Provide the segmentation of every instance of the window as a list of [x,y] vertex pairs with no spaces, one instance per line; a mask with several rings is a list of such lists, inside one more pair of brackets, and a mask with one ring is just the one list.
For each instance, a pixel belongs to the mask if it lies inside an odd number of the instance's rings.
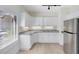
[[14,29],[15,25],[15,21],[14,18],[10,15],[5,15],[1,17],[0,18],[0,42],[7,40],[10,40],[14,38],[15,34],[15,27]]

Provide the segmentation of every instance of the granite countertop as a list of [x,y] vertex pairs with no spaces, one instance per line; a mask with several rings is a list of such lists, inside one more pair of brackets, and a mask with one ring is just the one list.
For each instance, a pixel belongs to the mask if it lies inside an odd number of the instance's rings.
[[18,33],[21,34],[31,34],[38,33],[41,32],[39,33],[43,32],[47,32],[45,33],[50,32],[48,33],[52,32],[57,33],[60,31],[56,30],[29,30],[27,31],[22,31]]
[[39,33],[45,32],[46,34],[47,32],[49,33],[53,32],[51,33],[59,33],[59,30],[55,29],[43,29],[45,28],[41,29],[33,29],[26,27],[27,28],[21,27],[19,27],[19,34],[26,34],[24,33],[28,34]]

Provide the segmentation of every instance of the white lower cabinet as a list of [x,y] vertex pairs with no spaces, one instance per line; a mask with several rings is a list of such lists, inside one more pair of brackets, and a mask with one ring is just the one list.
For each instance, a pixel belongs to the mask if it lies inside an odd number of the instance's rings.
[[26,33],[24,34],[20,34],[20,46],[21,50],[27,50],[25,49],[29,50],[32,46],[34,43],[60,43],[58,42],[59,40],[59,33],[50,33],[46,32],[48,33],[34,33],[30,34]]
[[38,39],[39,41],[37,42],[42,43],[60,43],[58,42],[59,40],[59,33],[50,33],[46,32],[48,33],[38,33]]
[[31,35],[31,40],[32,46],[33,44],[38,42],[38,33],[35,33]]
[[31,48],[32,44],[31,43],[31,38],[30,34],[21,34],[20,37],[20,46],[21,50],[26,50],[27,48],[27,50]]
[[29,50],[32,46],[33,44],[38,42],[38,33],[34,33],[30,34],[31,33],[27,34],[29,33],[23,33],[25,34],[20,34],[20,49],[23,50],[27,50],[25,49]]

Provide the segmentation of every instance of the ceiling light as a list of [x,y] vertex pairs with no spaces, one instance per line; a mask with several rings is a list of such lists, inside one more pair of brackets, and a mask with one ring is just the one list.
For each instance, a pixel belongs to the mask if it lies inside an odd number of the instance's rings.
[[43,6],[47,6],[49,11],[50,9],[51,6],[57,7],[55,6],[62,6],[60,5],[41,5]]
[[48,6],[48,10],[50,10],[50,6]]

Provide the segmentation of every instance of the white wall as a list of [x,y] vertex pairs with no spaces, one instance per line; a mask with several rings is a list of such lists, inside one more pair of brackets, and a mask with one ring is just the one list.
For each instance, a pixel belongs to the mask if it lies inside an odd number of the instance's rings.
[[78,18],[79,16],[79,11],[76,11],[74,12],[67,15],[66,14],[66,18],[65,16],[63,20],[67,20],[75,18]]

